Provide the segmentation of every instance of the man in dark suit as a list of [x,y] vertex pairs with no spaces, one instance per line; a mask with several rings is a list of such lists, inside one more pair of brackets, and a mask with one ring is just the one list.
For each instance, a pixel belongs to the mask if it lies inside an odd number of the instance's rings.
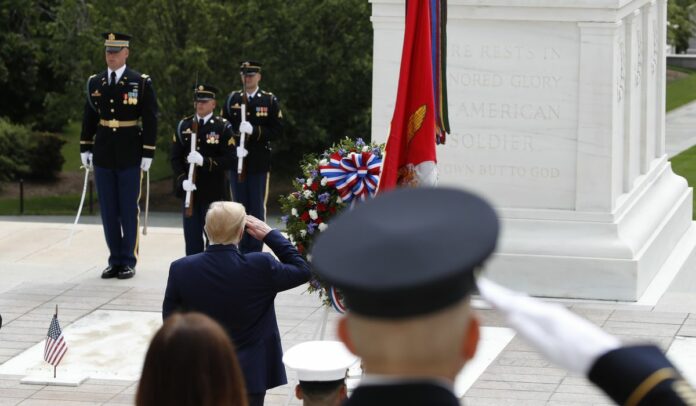
[[[245,133],[245,151],[239,150],[237,157],[243,157],[244,164],[242,176],[238,176],[237,171],[233,170],[231,174],[231,183],[233,200],[244,205],[248,213],[264,221],[266,220],[266,205],[271,165],[271,142],[282,135],[282,113],[276,96],[259,88],[259,83],[261,79],[261,64],[253,61],[243,61],[240,67],[240,72],[244,85],[244,89],[230,93],[223,107],[223,116],[230,121],[236,134]],[[245,236],[240,244],[241,253],[258,252],[262,250],[262,243],[249,237]],[[242,119],[241,113],[242,105],[246,105],[246,117]],[[238,134],[236,145],[240,145]]]
[[[245,378],[250,406],[262,405],[266,390],[287,383],[282,357],[280,338],[274,307],[274,300],[277,293],[301,285],[310,279],[310,268],[295,248],[279,231],[271,229],[268,225],[252,216],[246,216],[242,204],[231,202],[213,202],[208,210],[205,227],[210,243],[205,252],[181,258],[171,264],[163,305],[163,319],[178,310],[202,312],[219,322],[227,331],[236,347],[240,364]],[[255,238],[261,240],[271,248],[278,260],[268,253],[241,254],[237,246],[246,228],[246,233]]]
[[80,141],[81,163],[88,168],[94,167],[94,171],[105,238],[110,252],[107,268],[102,271],[102,278],[113,278],[126,279],[134,276],[138,255],[139,201],[142,172],[149,170],[155,150],[157,127],[157,104],[151,78],[127,67],[126,62],[129,55],[129,35],[117,33],[104,33],[107,70],[88,78],[86,89],[86,97]]
[[[174,176],[175,195],[184,199],[187,191],[191,192],[193,197],[189,213],[184,206],[183,225],[187,256],[204,251],[204,227],[205,217],[209,204],[215,201],[230,200],[228,173],[235,161],[235,145],[231,125],[227,120],[213,114],[216,104],[215,97],[218,89],[210,85],[199,84],[194,87],[194,102],[196,113],[181,120],[177,126],[171,149],[170,160]],[[196,165],[194,183],[187,179],[190,164]],[[191,151],[191,136],[196,132],[196,147]]]

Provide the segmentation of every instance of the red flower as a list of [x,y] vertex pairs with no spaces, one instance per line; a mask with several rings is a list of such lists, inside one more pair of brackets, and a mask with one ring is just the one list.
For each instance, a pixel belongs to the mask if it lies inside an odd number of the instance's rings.
[[302,254],[304,251],[304,247],[301,243],[297,243],[297,248],[298,252]]
[[331,214],[335,214],[336,212],[336,208],[332,206],[332,207],[329,208],[329,210]]
[[319,212],[323,212],[327,210],[327,205],[323,203],[318,203],[317,208],[317,209]]
[[320,217],[316,217],[318,218],[314,221],[317,224],[321,224],[323,221],[324,220]]
[[308,211],[304,211],[300,216],[301,220],[305,222],[307,222],[311,219],[310,218]]
[[311,186],[311,190],[316,192],[317,191],[319,186],[318,182],[313,182]]

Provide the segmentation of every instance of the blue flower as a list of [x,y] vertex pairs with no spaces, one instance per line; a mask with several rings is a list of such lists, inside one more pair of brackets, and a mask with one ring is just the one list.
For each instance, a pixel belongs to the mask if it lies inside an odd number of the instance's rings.
[[316,279],[312,279],[310,282],[311,286],[315,289],[320,289],[322,287],[320,282]]
[[365,145],[365,143],[362,138],[357,138],[356,143],[356,147],[360,148]]
[[309,235],[313,234],[316,227],[316,224],[315,224],[311,222],[307,225],[307,231]]
[[310,173],[312,178],[316,178],[318,174],[319,173],[315,170],[311,170]]
[[319,195],[318,198],[319,202],[324,204],[328,204],[330,199],[330,194],[327,192],[324,193]]
[[305,183],[305,179],[301,178],[296,178],[295,181],[300,184],[304,184]]
[[338,152],[338,154],[342,157],[344,156],[346,152],[343,148],[339,148],[337,152]]
[[285,215],[281,217],[281,220],[283,224],[287,224],[288,218],[288,217],[289,216]]
[[373,154],[378,157],[381,157],[381,149],[378,147],[374,147],[372,150],[372,154]]

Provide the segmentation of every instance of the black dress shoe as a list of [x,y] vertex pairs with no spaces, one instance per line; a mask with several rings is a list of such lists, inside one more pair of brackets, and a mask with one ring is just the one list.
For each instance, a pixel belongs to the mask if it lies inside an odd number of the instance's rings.
[[121,268],[120,266],[116,265],[112,266],[109,266],[102,271],[101,278],[103,279],[107,279],[117,277]]
[[123,266],[125,267],[121,267],[117,275],[118,279],[127,279],[132,278],[135,274],[136,273],[135,269],[129,266]]

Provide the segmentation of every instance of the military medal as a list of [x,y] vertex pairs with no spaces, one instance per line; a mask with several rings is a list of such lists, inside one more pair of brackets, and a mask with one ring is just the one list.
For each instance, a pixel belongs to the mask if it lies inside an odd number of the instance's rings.
[[128,94],[124,94],[123,97],[123,104],[128,104],[129,102]]
[[214,133],[208,133],[206,137],[206,143],[211,144],[218,144],[219,142],[219,134],[212,132]]

